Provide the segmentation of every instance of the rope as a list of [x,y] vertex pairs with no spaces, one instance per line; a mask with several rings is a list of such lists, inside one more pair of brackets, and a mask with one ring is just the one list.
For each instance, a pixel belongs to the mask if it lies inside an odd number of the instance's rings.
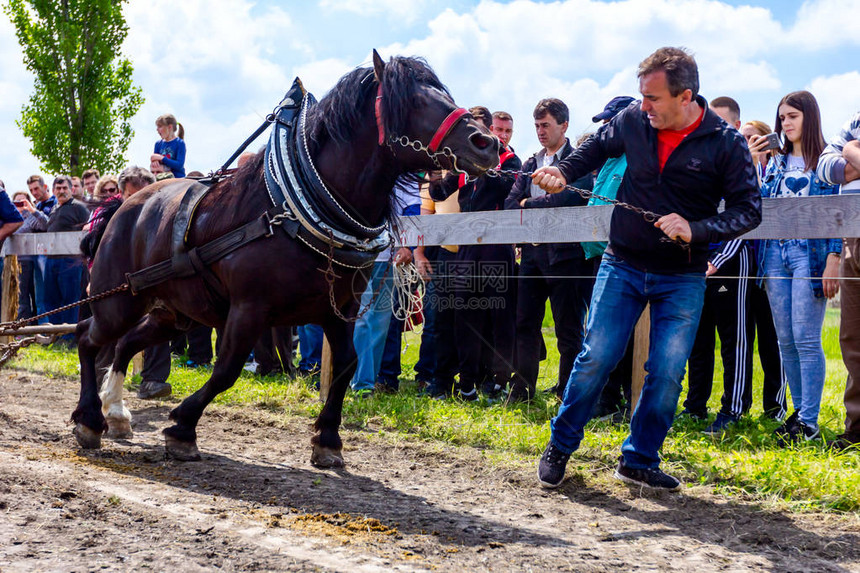
[[391,301],[395,318],[406,322],[409,328],[415,330],[416,326],[412,321],[412,317],[418,315],[422,309],[422,302],[425,291],[424,283],[414,263],[410,262],[409,264],[394,265],[393,286],[391,293]]

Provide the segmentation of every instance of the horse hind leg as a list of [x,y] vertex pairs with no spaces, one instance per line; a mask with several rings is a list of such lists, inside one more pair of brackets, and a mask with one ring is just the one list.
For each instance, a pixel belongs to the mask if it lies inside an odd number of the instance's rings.
[[123,399],[123,388],[126,375],[126,371],[116,371],[112,366],[107,369],[99,396],[102,402],[102,412],[105,417],[108,428],[106,436],[113,439],[129,439],[134,435],[131,426],[131,413],[125,405]]

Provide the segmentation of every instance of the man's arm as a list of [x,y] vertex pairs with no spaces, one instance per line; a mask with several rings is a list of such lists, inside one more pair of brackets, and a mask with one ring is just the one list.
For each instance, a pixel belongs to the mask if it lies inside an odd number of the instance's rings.
[[758,186],[758,180],[749,150],[739,134],[734,134],[735,140],[731,146],[725,164],[718,169],[725,174],[723,194],[725,201],[725,210],[717,215],[698,221],[689,221],[690,241],[714,243],[732,239],[758,226],[761,221],[761,196]]
[[11,222],[3,224],[0,228],[0,244],[9,236],[14,233],[17,229],[21,227],[24,222]]
[[845,171],[845,182],[848,182],[860,179],[860,141],[854,140],[845,145],[842,155],[846,162]]
[[[858,164],[849,160],[845,155],[846,148],[855,145],[860,135],[860,113],[857,113],[842,129],[839,136],[832,141],[821,154],[816,171],[819,178],[829,184],[843,184],[858,178]],[[853,156],[854,151],[849,149],[848,153]]]

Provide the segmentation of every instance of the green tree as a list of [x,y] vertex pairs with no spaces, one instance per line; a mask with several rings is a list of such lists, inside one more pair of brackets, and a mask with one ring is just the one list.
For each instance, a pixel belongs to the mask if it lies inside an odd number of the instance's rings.
[[144,102],[141,89],[132,84],[132,63],[119,55],[121,46],[129,31],[122,13],[122,5],[128,0],[9,0],[4,10],[14,24],[19,42],[24,49],[24,63],[35,76],[34,90],[17,123],[32,144],[31,152],[41,161],[42,168],[50,172],[77,175],[85,168],[96,167],[102,172],[118,171],[125,163],[124,155],[133,132],[129,121]]

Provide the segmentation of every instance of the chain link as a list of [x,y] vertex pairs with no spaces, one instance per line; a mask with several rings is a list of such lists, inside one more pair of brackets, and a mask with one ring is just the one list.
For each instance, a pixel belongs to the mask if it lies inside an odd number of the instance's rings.
[[26,347],[37,341],[37,337],[33,336],[14,341],[8,344],[0,345],[0,368],[4,365],[17,354],[18,350]]
[[[586,199],[594,198],[605,202],[631,211],[642,216],[646,222],[653,223],[663,216],[656,213],[637,206],[622,201],[597,194],[590,190],[581,189],[570,185],[565,185],[562,189],[567,189],[575,192]],[[490,177],[500,177],[503,175],[509,175],[531,177],[534,172],[529,172],[513,170],[504,170],[490,169],[485,174]],[[661,242],[672,243],[677,245],[689,253],[691,244],[679,238],[673,239],[667,236],[659,238]]]
[[[329,295],[330,305],[335,315],[340,319],[346,322],[355,323],[360,319],[372,308],[382,289],[384,282],[387,278],[391,268],[391,264],[387,266],[379,285],[373,294],[370,301],[365,307],[360,309],[356,316],[351,318],[344,315],[340,310],[337,304],[334,289],[335,280],[341,277],[335,273],[333,266],[334,255],[333,234],[331,230],[329,230],[330,239],[329,244],[329,251],[327,257],[327,267],[323,272],[329,287]],[[393,266],[394,263],[394,240],[392,235],[389,244],[390,261]]]
[[111,296],[115,294],[129,289],[129,284],[126,282],[119,286],[109,290],[86,298],[37,315],[33,317],[18,320],[10,322],[0,323],[0,333],[4,333],[11,330],[13,331],[23,326],[37,321],[42,318],[49,316],[98,300]]

